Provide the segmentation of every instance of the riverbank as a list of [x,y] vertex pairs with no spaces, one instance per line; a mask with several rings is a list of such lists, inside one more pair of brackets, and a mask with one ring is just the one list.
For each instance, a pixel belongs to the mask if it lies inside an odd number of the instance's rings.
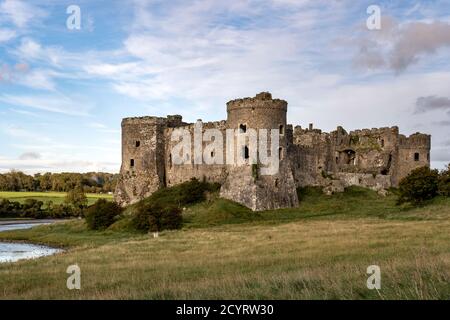
[[[59,246],[69,250],[61,254],[0,266],[0,298],[7,299],[265,299],[450,299],[450,199],[438,198],[421,208],[403,208],[395,206],[394,198],[379,196],[372,192],[362,191],[328,197],[321,195],[304,195],[300,208],[258,213],[251,222],[243,215],[236,216],[214,203],[204,203],[188,208],[185,213],[188,222],[183,230],[161,232],[159,238],[125,231],[117,228],[99,232],[87,230],[84,221],[76,220],[31,229],[0,233],[0,238]],[[368,276],[366,270],[369,265],[377,265],[381,268],[382,287],[379,291],[367,289],[366,283]],[[76,263],[81,269],[81,290],[66,289],[67,267]]]
[[[40,257],[51,255],[62,252],[62,250],[57,248],[27,243],[18,242],[14,242],[10,240],[0,241],[0,263],[18,262],[19,260],[41,258]],[[48,225],[57,222],[54,220],[46,219],[48,220],[11,219],[9,220],[4,220],[0,221],[0,232],[12,231],[29,229],[41,225]]]

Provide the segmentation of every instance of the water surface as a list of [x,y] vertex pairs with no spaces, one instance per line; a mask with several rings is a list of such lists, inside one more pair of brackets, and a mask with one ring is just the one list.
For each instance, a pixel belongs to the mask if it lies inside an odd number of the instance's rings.
[[[15,262],[19,260],[26,259],[32,259],[55,254],[62,251],[61,249],[52,248],[47,246],[37,245],[25,243],[7,242],[0,242],[0,263],[9,262]],[[45,225],[53,222],[24,222],[10,223],[7,221],[2,221],[0,225],[0,232],[5,231],[17,230],[22,229],[29,229],[36,226],[41,225]]]

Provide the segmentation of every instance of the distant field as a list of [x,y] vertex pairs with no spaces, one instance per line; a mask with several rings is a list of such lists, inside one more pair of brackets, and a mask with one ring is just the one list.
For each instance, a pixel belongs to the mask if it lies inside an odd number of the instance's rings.
[[[0,192],[0,199],[4,198],[13,201],[17,201],[22,203],[28,199],[35,199],[44,202],[51,201],[55,204],[63,203],[66,193],[64,192]],[[107,194],[90,194],[86,194],[88,199],[88,203],[91,204],[95,202],[98,198],[112,199],[114,196]]]

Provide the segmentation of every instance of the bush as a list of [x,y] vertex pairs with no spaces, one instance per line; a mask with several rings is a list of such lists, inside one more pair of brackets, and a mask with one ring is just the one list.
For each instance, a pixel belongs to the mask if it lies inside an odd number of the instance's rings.
[[450,197],[450,164],[448,164],[446,169],[441,172],[439,178],[439,184],[438,188],[439,190],[439,194],[448,197]]
[[408,202],[414,205],[418,205],[424,201],[429,200],[433,198],[438,194],[439,174],[437,170],[432,170],[427,167],[422,167],[414,170],[406,177],[401,180],[399,184],[399,193],[398,204]]
[[67,194],[65,199],[65,203],[68,204],[72,205],[74,207],[75,211],[80,216],[84,215],[83,214],[83,209],[87,206],[88,200],[86,196],[82,187],[78,186],[73,189],[69,190]]
[[182,226],[182,218],[181,209],[175,206],[161,206],[160,204],[156,204],[152,203],[148,204],[142,202],[138,205],[136,214],[133,217],[132,224],[136,230],[147,232],[158,232],[164,230],[180,229]]
[[117,203],[113,202],[109,202],[104,199],[98,199],[96,203],[89,207],[86,212],[85,217],[88,228],[92,230],[103,230],[107,228],[115,222],[115,218],[121,214],[122,209]]
[[154,193],[148,198],[144,200],[145,203],[149,203],[158,204],[161,206],[172,206],[181,207],[192,204],[204,201],[206,200],[206,192],[214,192],[220,189],[220,184],[213,184],[205,182],[201,182],[195,178],[191,179],[191,180],[172,187],[160,189]]

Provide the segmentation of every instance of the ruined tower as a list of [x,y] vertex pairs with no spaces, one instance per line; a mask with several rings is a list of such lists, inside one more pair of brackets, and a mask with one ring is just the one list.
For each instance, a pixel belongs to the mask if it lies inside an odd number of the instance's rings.
[[237,99],[227,103],[227,125],[229,129],[236,129],[242,135],[248,135],[252,129],[258,133],[258,153],[263,152],[260,142],[260,129],[277,130],[279,134],[279,147],[275,150],[271,150],[270,136],[266,146],[268,155],[278,157],[279,163],[279,168],[275,174],[264,175],[260,172],[263,166],[257,154],[257,162],[253,164],[250,158],[253,150],[249,150],[250,144],[242,146],[236,140],[239,138],[235,135],[235,155],[243,154],[245,161],[241,163],[237,163],[228,167],[228,174],[220,192],[221,196],[241,203],[254,210],[262,210],[292,207],[299,205],[291,167],[287,155],[286,122],[287,102],[283,100],[273,99],[270,93],[264,92],[252,98]]

